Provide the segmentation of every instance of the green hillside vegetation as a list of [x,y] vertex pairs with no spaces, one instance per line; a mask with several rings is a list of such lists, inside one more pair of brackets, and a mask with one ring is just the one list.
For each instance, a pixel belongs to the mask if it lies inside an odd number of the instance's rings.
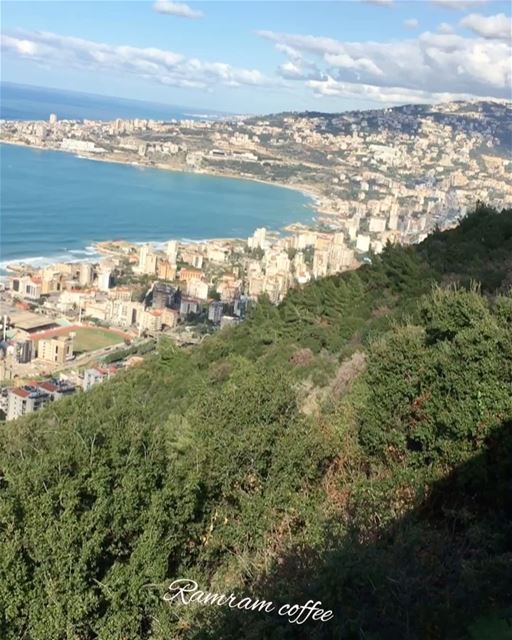
[[[245,323],[208,338],[199,346],[182,351],[166,341],[143,364],[86,393],[60,402],[0,429],[0,637],[10,640],[292,640],[509,639],[512,593],[512,209],[500,213],[481,205],[454,230],[434,234],[417,247],[389,247],[369,265],[292,290],[279,308],[262,299]],[[162,599],[172,579],[195,579],[203,590],[252,596],[279,604],[321,600],[323,609],[333,609],[334,620],[293,625],[281,616],[216,606],[170,606]]]

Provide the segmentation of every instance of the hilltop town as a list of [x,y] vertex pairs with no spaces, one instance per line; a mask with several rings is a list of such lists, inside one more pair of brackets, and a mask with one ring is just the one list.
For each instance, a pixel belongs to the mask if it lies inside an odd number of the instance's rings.
[[260,180],[299,189],[314,194],[319,221],[346,233],[349,241],[359,239],[360,247],[366,247],[368,236],[378,251],[386,216],[390,218],[389,231],[400,231],[401,241],[415,242],[436,225],[464,214],[478,200],[493,202],[498,208],[512,203],[512,183],[509,171],[512,111],[512,103],[504,101],[465,101],[432,105],[413,105],[369,111],[344,112],[340,114],[304,113],[285,113],[261,117],[208,120],[157,121],[144,119],[105,121],[62,121],[53,113],[47,121],[2,121],[0,141],[66,151],[86,157],[172,170],[192,171]]
[[239,323],[262,294],[277,305],[290,288],[367,263],[389,243],[418,243],[436,228],[452,228],[478,200],[486,200],[499,208],[512,205],[510,166],[511,105],[503,102],[459,102],[434,106],[409,106],[385,110],[337,114],[297,113],[217,121],[185,121],[117,120],[113,122],[60,120],[52,113],[48,122],[2,121],[1,141],[75,153],[85,157],[165,169],[191,171],[261,180],[314,193],[317,220],[309,226],[294,224],[278,233],[259,228],[248,238],[211,239],[200,242],[169,241],[158,246],[117,240],[100,242],[95,246],[101,260],[54,264],[39,269],[27,264],[10,264],[10,276],[1,295],[2,333],[0,347],[0,378],[7,385],[0,394],[0,409],[11,419],[38,409],[49,401],[92,386],[141,360],[142,355],[155,348],[161,335],[169,335],[179,344],[195,344],[218,328]]

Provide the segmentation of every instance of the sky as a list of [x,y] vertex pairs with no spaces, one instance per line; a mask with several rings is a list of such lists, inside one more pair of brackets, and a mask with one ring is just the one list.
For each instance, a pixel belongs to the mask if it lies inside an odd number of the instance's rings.
[[1,29],[1,78],[5,81],[237,113],[267,113],[288,110],[342,111],[348,109],[380,108],[399,104],[436,102],[473,97],[511,98],[511,3],[498,0],[437,0],[253,1],[195,2],[82,0],[40,1],[8,0],[2,2]]

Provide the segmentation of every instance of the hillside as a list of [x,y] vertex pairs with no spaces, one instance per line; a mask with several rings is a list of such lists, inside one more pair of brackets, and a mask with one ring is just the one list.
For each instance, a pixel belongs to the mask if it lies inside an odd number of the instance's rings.
[[[500,208],[510,207],[512,202],[512,183],[509,169],[512,105],[511,101],[468,100],[431,105],[405,105],[400,107],[332,113],[296,112],[212,121],[149,121],[145,119],[121,120],[117,123],[99,120],[75,121],[59,120],[50,128],[42,122],[9,120],[3,124],[0,137],[5,143],[64,151],[91,158],[100,154],[103,159],[133,165],[255,180],[292,188],[311,195],[316,221],[321,227],[341,231],[364,253],[370,248],[364,237],[369,235],[372,247],[377,253],[388,239],[404,244],[417,243],[437,227],[449,228],[482,197]],[[297,206],[296,222],[309,217]],[[383,218],[389,218],[383,229]]]
[[[509,100],[488,101],[484,100],[471,100],[432,105],[427,104],[419,105],[412,104],[382,109],[348,111],[341,113],[328,113],[312,111],[279,113],[265,116],[265,120],[275,126],[283,127],[292,120],[306,119],[314,122],[316,131],[327,131],[338,136],[352,132],[354,125],[368,132],[381,132],[384,127],[396,132],[406,132],[412,135],[420,135],[425,120],[430,119],[437,124],[452,129],[457,132],[470,131],[474,134],[487,135],[491,132],[501,153],[508,157],[510,145],[511,130],[510,117],[512,106]],[[256,116],[247,121],[254,124],[259,120]]]
[[[5,425],[0,434],[0,637],[7,639],[54,640],[177,640],[486,639],[507,638],[512,600],[512,209],[501,213],[481,205],[454,230],[434,233],[417,247],[390,247],[359,270],[323,279],[292,291],[278,308],[262,299],[246,322],[207,339],[201,346],[181,351],[163,340],[156,356],[87,393],[60,402],[27,418]],[[274,614],[212,606],[169,606],[162,598],[175,578],[194,579],[204,591],[251,596],[281,604],[318,600],[335,614],[331,621],[294,624]]]

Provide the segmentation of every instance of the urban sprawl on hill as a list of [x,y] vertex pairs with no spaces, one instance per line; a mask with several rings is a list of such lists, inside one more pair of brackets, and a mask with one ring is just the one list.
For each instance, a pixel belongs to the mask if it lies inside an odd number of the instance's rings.
[[279,233],[260,228],[249,238],[212,239],[197,243],[172,240],[157,247],[115,240],[96,243],[95,250],[104,256],[101,260],[54,264],[39,269],[27,264],[10,264],[7,288],[1,293],[2,337],[0,356],[0,376],[12,389],[2,389],[0,409],[11,419],[37,409],[49,401],[108,378],[127,365],[139,362],[142,354],[154,350],[160,335],[169,335],[180,344],[195,344],[219,327],[239,323],[262,294],[278,305],[289,289],[323,277],[356,268],[381,252],[387,243],[420,243],[430,232],[454,227],[479,200],[501,208],[512,205],[512,183],[509,152],[512,129],[512,108],[509,102],[472,101],[336,114],[288,113],[259,117],[191,121],[116,120],[112,122],[59,120],[55,113],[47,121],[1,121],[1,142],[72,152],[85,157],[165,169],[201,172],[260,180],[302,190],[313,195],[316,218],[310,225],[292,224]]

